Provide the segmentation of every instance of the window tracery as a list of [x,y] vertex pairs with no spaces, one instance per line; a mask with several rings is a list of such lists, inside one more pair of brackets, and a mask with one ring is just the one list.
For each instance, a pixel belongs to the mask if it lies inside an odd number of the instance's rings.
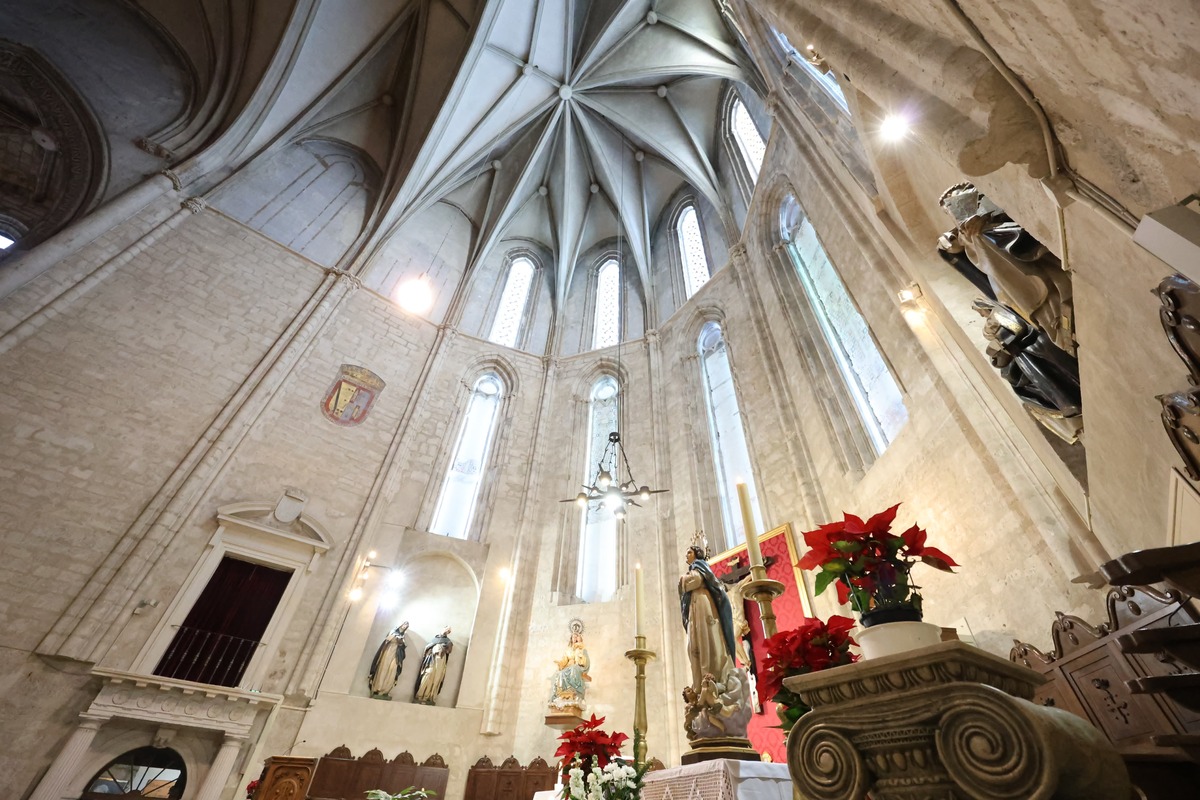
[[820,243],[812,226],[793,197],[789,196],[780,209],[780,223],[785,249],[810,302],[819,325],[876,453],[881,455],[907,420],[907,411],[899,388],[871,335],[868,325],[858,310]]
[[431,533],[462,539],[468,538],[496,425],[497,414],[503,395],[503,387],[498,375],[488,373],[477,380],[472,390],[459,434],[429,529]]
[[608,258],[597,270],[593,348],[598,349],[616,345],[620,337],[620,265],[616,258]]
[[755,526],[762,531],[762,520],[753,475],[752,465],[727,349],[721,326],[716,321],[703,325],[697,344],[702,368],[703,389],[725,538],[723,550],[744,540],[744,527],[738,502],[737,483],[747,483]]
[[711,272],[695,205],[690,202],[678,217],[677,233],[686,288],[686,294],[689,299],[711,278]]
[[512,260],[496,314],[488,337],[490,341],[508,347],[514,347],[519,336],[536,268],[528,257],[520,256]]

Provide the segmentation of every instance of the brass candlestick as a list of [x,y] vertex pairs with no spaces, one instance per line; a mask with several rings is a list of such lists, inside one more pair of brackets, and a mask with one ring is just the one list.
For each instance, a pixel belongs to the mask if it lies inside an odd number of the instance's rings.
[[759,607],[765,637],[769,638],[777,633],[776,618],[773,609],[773,599],[784,594],[785,586],[782,582],[767,577],[765,565],[751,565],[751,579],[740,588],[743,598],[755,600]]
[[656,653],[646,648],[646,637],[638,634],[635,638],[635,648],[627,651],[624,656],[634,662],[636,668],[635,677],[634,750],[635,765],[646,764],[647,750],[646,736],[647,724],[645,681],[646,681],[645,664],[656,657]]

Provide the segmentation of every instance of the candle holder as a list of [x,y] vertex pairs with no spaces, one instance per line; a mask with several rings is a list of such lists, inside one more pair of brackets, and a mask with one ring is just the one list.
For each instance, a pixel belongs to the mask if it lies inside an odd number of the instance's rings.
[[777,633],[776,617],[773,610],[773,600],[783,594],[786,586],[781,582],[767,577],[766,567],[760,564],[751,566],[751,580],[742,585],[741,592],[744,598],[753,600],[758,603],[765,638],[769,638]]
[[645,684],[645,665],[656,657],[656,653],[646,648],[646,637],[638,634],[635,638],[635,648],[625,652],[625,656],[635,664],[634,751],[635,764],[642,765],[646,763],[647,751],[646,737],[647,723]]

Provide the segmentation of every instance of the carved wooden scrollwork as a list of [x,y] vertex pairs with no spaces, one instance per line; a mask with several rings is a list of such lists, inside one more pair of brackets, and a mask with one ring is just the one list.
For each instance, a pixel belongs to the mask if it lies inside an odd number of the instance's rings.
[[1160,299],[1161,306],[1159,311],[1160,321],[1170,344],[1187,368],[1191,385],[1200,385],[1200,316],[1200,286],[1182,275],[1176,274],[1164,279],[1152,292]]
[[1184,464],[1189,477],[1193,480],[1200,481],[1200,390],[1195,389],[1184,392],[1175,392],[1157,396],[1162,405],[1161,420],[1168,436]]

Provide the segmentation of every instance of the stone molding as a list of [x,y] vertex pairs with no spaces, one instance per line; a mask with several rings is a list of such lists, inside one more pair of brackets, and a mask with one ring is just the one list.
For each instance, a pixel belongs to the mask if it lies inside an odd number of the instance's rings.
[[107,680],[85,714],[89,716],[129,719],[219,731],[239,741],[248,737],[259,711],[270,709],[282,701],[282,696],[189,682],[141,674],[96,668],[91,673]]

